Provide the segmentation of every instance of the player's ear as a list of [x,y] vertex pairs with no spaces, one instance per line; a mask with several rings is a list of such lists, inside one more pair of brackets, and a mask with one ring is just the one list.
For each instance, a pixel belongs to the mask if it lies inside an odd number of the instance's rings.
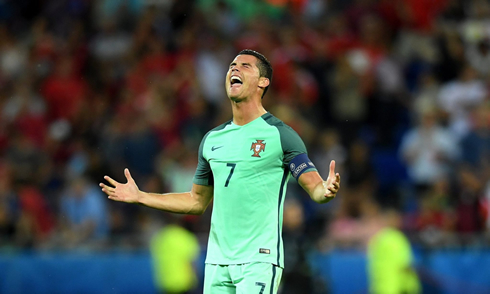
[[258,86],[262,88],[266,88],[270,84],[270,80],[268,78],[264,77],[260,77],[259,80]]

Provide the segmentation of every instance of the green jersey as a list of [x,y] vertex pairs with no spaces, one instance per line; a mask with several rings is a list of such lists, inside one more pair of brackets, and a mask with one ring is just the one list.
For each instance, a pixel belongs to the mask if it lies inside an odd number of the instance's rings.
[[268,262],[283,267],[283,244],[281,235],[284,197],[286,193],[286,187],[290,174],[290,169],[295,176],[300,168],[302,172],[317,170],[310,161],[300,164],[290,162],[297,157],[306,157],[306,148],[298,133],[268,112],[248,124],[241,126],[235,125],[230,121],[219,126],[207,133],[200,144],[198,166],[193,180],[196,185],[214,185],[214,195],[210,234],[207,251],[206,263],[215,264],[240,264],[252,262]]

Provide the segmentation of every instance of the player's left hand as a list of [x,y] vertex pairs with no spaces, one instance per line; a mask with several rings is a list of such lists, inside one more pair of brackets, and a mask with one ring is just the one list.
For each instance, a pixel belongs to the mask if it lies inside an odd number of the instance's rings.
[[340,175],[339,173],[335,173],[335,162],[333,159],[330,164],[329,174],[327,180],[322,182],[325,189],[325,193],[324,196],[327,197],[335,197],[340,187]]

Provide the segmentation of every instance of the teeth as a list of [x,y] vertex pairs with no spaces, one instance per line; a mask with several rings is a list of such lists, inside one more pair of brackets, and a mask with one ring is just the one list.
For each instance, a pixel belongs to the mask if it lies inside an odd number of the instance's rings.
[[233,76],[232,78],[231,76],[231,82],[234,83],[238,82],[242,83],[242,82],[241,78],[237,76]]

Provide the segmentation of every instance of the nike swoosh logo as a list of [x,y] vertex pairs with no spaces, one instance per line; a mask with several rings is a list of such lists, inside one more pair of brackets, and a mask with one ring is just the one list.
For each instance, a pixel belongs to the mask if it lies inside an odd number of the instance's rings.
[[223,146],[216,146],[218,147],[212,146],[211,151],[214,151],[220,148],[225,147]]

